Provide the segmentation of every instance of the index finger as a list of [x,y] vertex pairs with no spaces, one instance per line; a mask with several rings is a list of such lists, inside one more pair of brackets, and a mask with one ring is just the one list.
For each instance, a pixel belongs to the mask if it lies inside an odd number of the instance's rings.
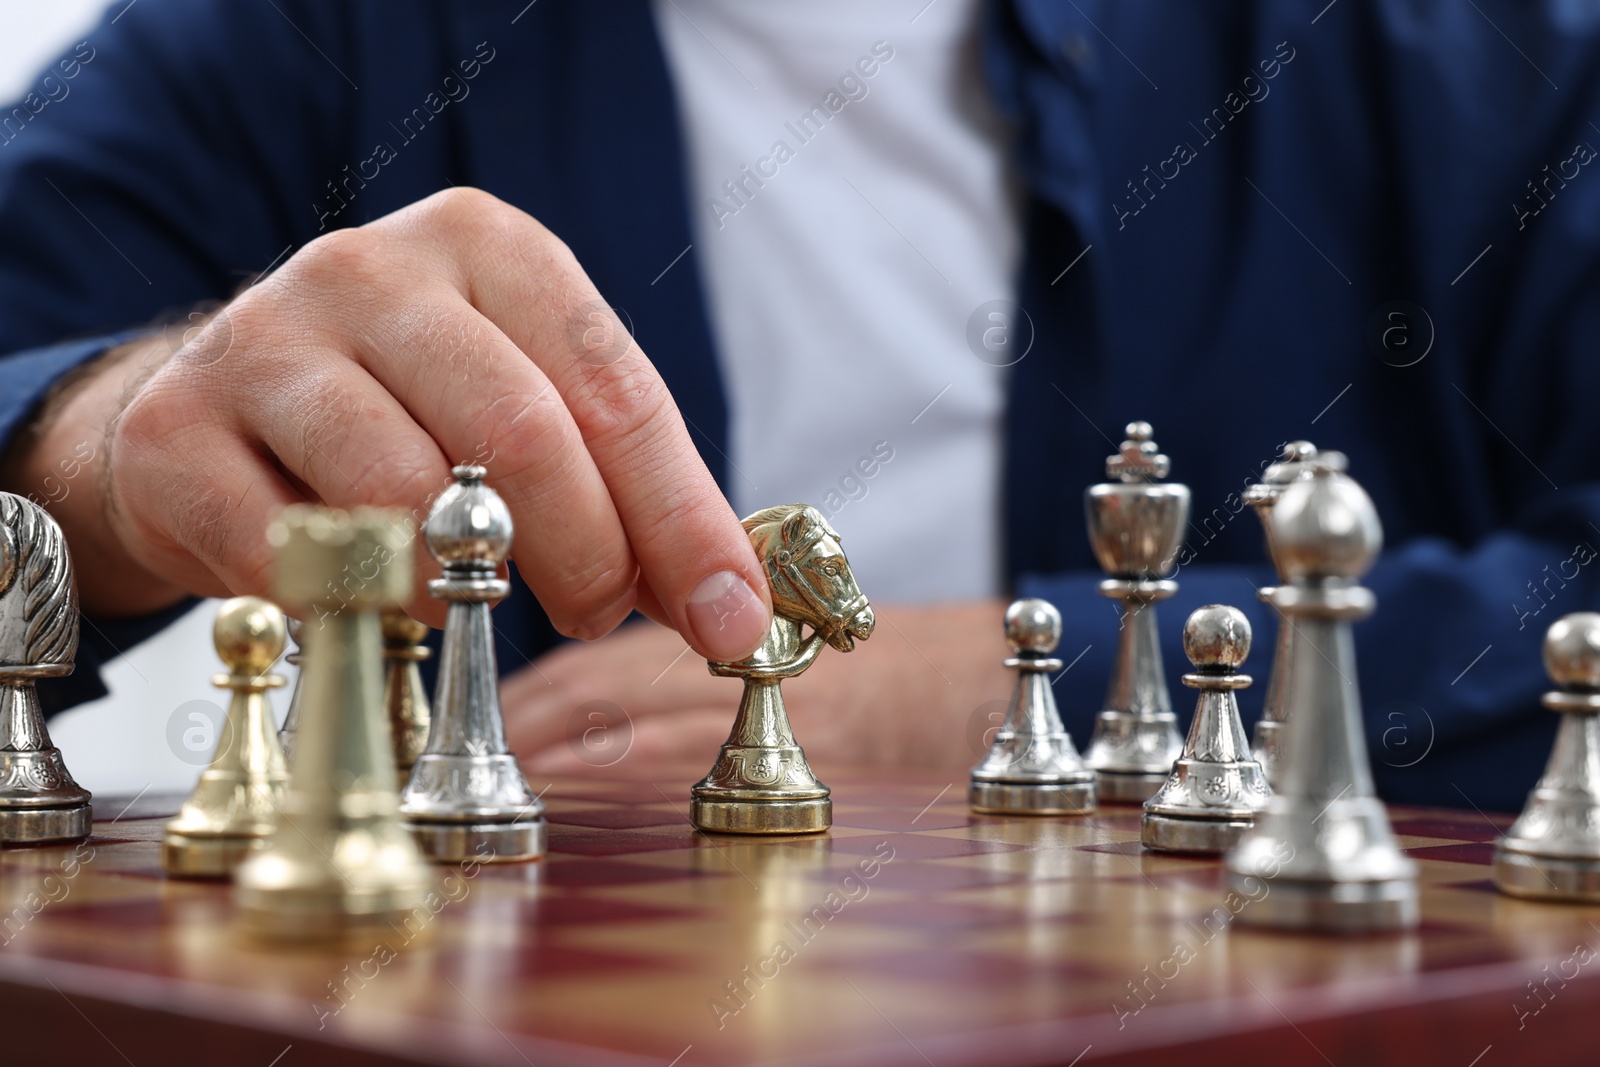
[[[455,190],[428,199],[419,221],[443,253],[443,267],[457,271],[456,285],[472,304],[537,365],[563,399],[606,486],[646,584],[678,630],[698,653],[710,659],[735,660],[751,653],[765,637],[771,624],[770,597],[764,573],[738,520],[694,446],[667,386],[639,346],[631,342],[616,358],[586,360],[587,349],[574,350],[566,331],[569,320],[600,300],[600,294],[568,249],[531,217],[477,190]],[[528,470],[527,457],[510,457],[510,469]]]

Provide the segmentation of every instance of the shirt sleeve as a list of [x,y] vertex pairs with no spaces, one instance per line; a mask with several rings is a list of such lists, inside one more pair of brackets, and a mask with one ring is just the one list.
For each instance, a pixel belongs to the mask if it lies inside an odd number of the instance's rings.
[[[21,98],[0,106],[0,449],[9,444],[61,376],[166,317],[179,318],[196,303],[225,298],[308,234],[315,175],[331,174],[327,162],[356,64],[345,54],[347,5],[282,0],[275,4],[210,3],[203,0],[144,0],[108,11],[102,23],[34,78]],[[114,621],[84,618],[75,675],[40,684],[47,711],[103,696],[100,665],[167,625],[192,605],[192,600],[146,618]]]

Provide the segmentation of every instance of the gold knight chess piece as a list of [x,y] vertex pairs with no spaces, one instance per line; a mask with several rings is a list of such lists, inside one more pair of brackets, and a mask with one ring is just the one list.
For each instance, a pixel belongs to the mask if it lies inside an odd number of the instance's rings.
[[287,634],[285,618],[278,606],[256,597],[239,597],[220,606],[213,630],[215,649],[229,671],[214,676],[213,684],[232,693],[213,757],[177,816],[166,824],[162,855],[164,868],[173,875],[195,877],[227,877],[252,852],[267,845],[288,783],[287,767],[266,692],[285,683],[284,677],[268,672],[284,650]]
[[[876,624],[871,606],[858,588],[836,532],[821,513],[809,505],[793,504],[763,509],[742,521],[770,582],[774,618],[766,640],[750,657],[738,662],[708,662],[712,675],[741,678],[745,687],[731,733],[710,773],[692,789],[691,821],[700,830],[752,834],[818,833],[831,827],[830,790],[814,776],[792,732],[781,690],[781,681],[806,671],[827,643],[842,652],[851,652],[855,639],[868,640]],[[812,629],[802,637],[802,625]]]
[[89,835],[91,824],[90,793],[75,782],[47,732],[36,688],[37,678],[68,676],[73,670],[79,635],[77,596],[70,556],[62,532],[46,511],[24,498],[0,492],[0,845],[33,844],[79,840]]

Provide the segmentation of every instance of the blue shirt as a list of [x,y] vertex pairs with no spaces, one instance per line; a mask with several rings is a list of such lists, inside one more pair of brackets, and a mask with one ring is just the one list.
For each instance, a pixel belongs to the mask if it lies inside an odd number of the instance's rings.
[[[1012,374],[1006,420],[1005,571],[1014,591],[1051,598],[1066,618],[1057,696],[1081,745],[1100,705],[1118,630],[1086,541],[1081,499],[1130,419],[1148,419],[1195,502],[1175,598],[1160,609],[1169,679],[1184,669],[1177,635],[1188,612],[1203,603],[1232,602],[1250,614],[1258,642],[1249,667],[1264,682],[1275,624],[1253,594],[1271,580],[1258,525],[1240,497],[1284,442],[1303,437],[1343,451],[1380,510],[1389,546],[1368,578],[1380,608],[1356,629],[1368,734],[1380,787],[1388,798],[1515,810],[1544,763],[1555,719],[1538,707],[1541,633],[1559,615],[1593,605],[1599,528],[1600,360],[1586,355],[1600,335],[1600,187],[1595,8],[1567,3],[1344,1],[1325,8],[1282,0],[1227,5],[994,0],[983,45],[993,98],[1015,126],[1014,152],[1026,188],[1026,253],[1017,288],[1035,338]],[[0,350],[0,439],[10,438],[56,376],[106,346],[105,335],[231,291],[329,228],[361,224],[451,184],[480,186],[536,216],[570,245],[604,295],[627,313],[693,427],[707,465],[723,476],[727,414],[694,253],[661,275],[691,240],[681,136],[662,50],[645,0],[250,2],[145,0],[101,27],[0,118]],[[521,588],[497,613],[502,668],[515,670],[557,639],[529,593]],[[163,620],[86,626],[79,675],[56,701],[94,696],[97,663]],[[937,536],[937,513],[961,501],[930,501],[916,535]],[[1247,719],[1259,713],[1260,685],[1243,698]]]

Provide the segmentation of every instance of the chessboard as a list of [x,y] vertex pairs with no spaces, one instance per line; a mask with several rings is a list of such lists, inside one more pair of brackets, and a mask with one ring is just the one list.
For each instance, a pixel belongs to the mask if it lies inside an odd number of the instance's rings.
[[537,864],[441,866],[426,917],[347,943],[292,947],[252,940],[238,928],[227,884],[171,879],[160,868],[161,801],[97,798],[94,834],[84,845],[0,850],[0,1045],[5,1063],[228,1064],[289,1067],[318,1064],[901,1065],[1191,1064],[1495,1064],[1588,1061],[1600,991],[1600,907],[1520,901],[1497,894],[1491,882],[1492,841],[1511,819],[1472,811],[1393,809],[1400,843],[1420,865],[1422,925],[1409,933],[1344,937],[1253,931],[1237,920],[1255,901],[1227,892],[1219,860],[1153,854],[1139,846],[1138,808],[1111,808],[1077,819],[970,815],[963,780],[920,773],[833,774],[834,829],[790,840],[707,836],[687,824],[689,770],[656,781],[533,780],[549,806],[550,854]]

